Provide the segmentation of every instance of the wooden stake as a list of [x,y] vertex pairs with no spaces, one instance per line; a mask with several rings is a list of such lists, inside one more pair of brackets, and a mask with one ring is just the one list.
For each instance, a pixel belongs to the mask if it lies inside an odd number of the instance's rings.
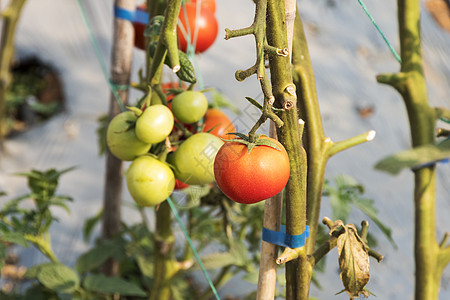
[[[102,237],[105,239],[111,238],[120,232],[123,182],[123,170],[122,161],[114,157],[107,149],[106,158],[106,169],[104,193],[103,205],[104,209],[103,218]],[[114,85],[121,86],[125,86],[129,84],[132,64],[132,59],[134,39],[134,31],[132,22],[126,20],[115,18],[114,23],[114,32],[111,63],[111,80]],[[109,108],[109,121],[121,111],[113,94],[111,94]],[[109,260],[105,266],[104,272],[108,275],[116,275],[118,272],[118,261]],[[129,10],[134,10],[136,6],[135,0],[115,0],[114,5]],[[128,102],[128,89],[120,89],[118,93],[124,105]]]

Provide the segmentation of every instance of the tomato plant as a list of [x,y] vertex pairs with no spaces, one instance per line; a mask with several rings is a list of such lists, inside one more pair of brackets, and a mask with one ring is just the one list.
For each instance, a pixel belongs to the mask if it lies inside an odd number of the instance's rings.
[[111,121],[107,129],[107,145],[112,154],[118,158],[125,161],[130,161],[140,155],[147,153],[151,149],[151,144],[144,142],[137,138],[133,125],[136,121],[137,118],[134,112],[128,111],[117,114]]
[[208,109],[204,118],[204,125],[203,132],[208,132],[220,138],[226,139],[231,137],[226,133],[232,133],[236,131],[234,126],[232,122],[225,113],[218,109],[212,108]]
[[136,203],[142,206],[154,206],[165,200],[173,192],[175,184],[175,180],[173,172],[168,165],[151,156],[142,156],[135,159],[131,164],[126,174],[126,181],[129,192]]
[[[288,181],[290,173],[290,169],[289,158],[283,145],[276,140],[265,136],[261,136],[249,153],[248,145],[237,141],[226,142],[217,153],[214,164],[214,171],[216,182],[219,187],[229,198],[238,203],[251,204],[267,199],[277,194],[282,191]],[[278,149],[263,144],[257,145],[261,141],[268,140],[276,145]]]
[[198,91],[186,91],[177,95],[172,99],[171,104],[171,108],[174,115],[176,119],[183,123],[189,124],[197,122],[204,116],[208,108],[208,103],[207,99],[204,94]]
[[202,5],[199,16],[197,13],[197,7],[196,3],[187,3],[181,8],[179,16],[179,23],[177,32],[178,36],[179,48],[185,53],[187,49],[187,41],[186,37],[189,36],[189,43],[195,46],[195,52],[200,53],[206,51],[214,42],[218,33],[218,23],[214,14],[210,9],[206,8]]
[[214,135],[207,133],[197,133],[188,138],[179,146],[175,152],[171,153],[167,158],[168,163],[172,165],[174,169],[175,177],[185,183],[191,185],[197,185],[206,184],[214,182],[214,173],[213,169],[214,165],[214,159],[219,149],[223,144],[223,141]]
[[[146,26],[146,24],[141,23],[137,22],[133,22],[134,32],[135,36],[134,37],[134,46],[140,49],[145,50],[145,38],[144,33]],[[146,11],[146,4],[141,4],[143,5],[139,5],[136,9],[140,11]]]
[[149,106],[138,118],[136,124],[135,132],[137,137],[143,142],[153,144],[161,142],[170,134],[173,128],[174,124],[174,120],[173,115],[171,111],[166,105],[159,104]]

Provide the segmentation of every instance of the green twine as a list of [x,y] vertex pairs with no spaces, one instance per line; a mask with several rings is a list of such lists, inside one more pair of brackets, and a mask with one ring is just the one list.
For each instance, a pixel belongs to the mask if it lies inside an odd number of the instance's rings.
[[[185,39],[187,43],[186,53],[188,57],[194,64],[194,68],[197,72],[199,69],[198,61],[195,54],[195,50],[196,46],[198,33],[199,29],[197,25],[196,28],[190,28],[190,24],[185,7],[185,3],[183,0],[181,9],[182,9],[186,22],[187,28],[186,28],[179,22],[179,26],[181,30],[182,34]],[[203,90],[204,88],[203,80],[201,72],[196,73],[196,77],[198,86],[200,90]],[[200,16],[201,12],[201,0],[196,4],[196,16]],[[191,36],[194,36],[191,44]],[[193,33],[191,31],[195,29]]]
[[118,90],[122,90],[126,89],[124,85],[117,85],[113,83],[109,76],[107,67],[102,54],[99,47],[88,18],[84,7],[81,0],[77,0],[78,4],[85,24],[88,30],[89,35],[99,63],[103,72],[104,76],[107,81],[111,91],[113,94],[115,99],[121,110],[121,111],[125,111],[126,109],[119,94],[118,95]]
[[443,118],[440,118],[440,120],[446,123],[450,124],[450,119],[445,118],[441,117]]
[[180,217],[175,207],[175,206],[170,197],[167,200],[172,211],[175,216],[176,219],[184,234],[186,239],[194,254],[194,255],[198,262],[210,287],[217,300],[221,300],[215,288],[213,283],[210,278],[202,262],[200,257],[194,246]]
[[360,5],[375,27],[384,40],[387,45],[392,53],[396,59],[401,65],[402,61],[399,55],[387,39],[385,35],[381,30],[375,21],[375,20],[371,14],[369,12],[362,0],[358,0],[358,1]]

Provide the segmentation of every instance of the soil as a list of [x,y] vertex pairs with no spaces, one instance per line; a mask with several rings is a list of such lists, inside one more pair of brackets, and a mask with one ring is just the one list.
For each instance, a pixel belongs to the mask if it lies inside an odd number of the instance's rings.
[[6,110],[7,128],[7,136],[12,136],[22,132],[50,118],[63,110],[64,104],[64,92],[62,82],[58,73],[55,67],[43,61],[37,57],[33,56],[22,59],[16,61],[11,70],[13,79],[10,90],[7,95],[7,106]]

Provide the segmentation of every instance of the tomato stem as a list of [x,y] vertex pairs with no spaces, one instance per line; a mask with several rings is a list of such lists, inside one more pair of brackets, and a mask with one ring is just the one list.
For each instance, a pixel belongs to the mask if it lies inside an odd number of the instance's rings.
[[179,71],[181,67],[180,64],[177,40],[177,23],[180,10],[181,6],[181,0],[169,0],[168,3],[165,14],[165,20],[162,31],[162,39],[167,48],[168,52],[168,56],[172,67],[172,71],[175,73]]

